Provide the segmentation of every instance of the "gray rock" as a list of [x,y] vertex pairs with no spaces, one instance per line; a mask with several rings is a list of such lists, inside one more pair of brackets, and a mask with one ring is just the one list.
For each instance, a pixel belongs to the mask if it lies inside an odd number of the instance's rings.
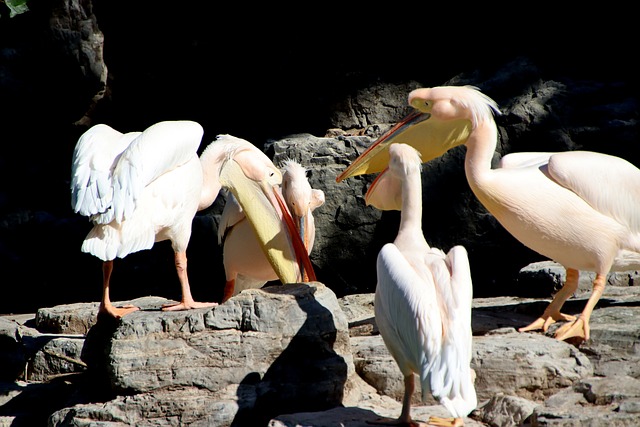
[[[348,425],[358,427],[379,417],[398,417],[401,408],[402,386],[401,374],[374,327],[373,294],[359,294],[337,299],[333,292],[319,282],[246,291],[215,308],[180,312],[162,312],[159,307],[169,300],[151,296],[130,301],[143,308],[114,324],[100,320],[89,329],[79,355],[83,334],[69,334],[64,328],[91,321],[96,304],[65,305],[42,310],[43,327],[62,325],[60,334],[43,333],[34,328],[36,322],[0,317],[0,340],[14,344],[2,347],[0,357],[18,352],[23,369],[13,370],[14,382],[0,383],[0,423],[42,426],[48,417],[50,426],[79,425],[129,426],[146,425],[201,425]],[[465,421],[467,426],[548,425],[632,425],[640,420],[638,391],[637,358],[638,293],[618,293],[612,286],[605,288],[604,307],[597,306],[592,317],[592,339],[578,347],[553,339],[550,332],[516,333],[514,328],[539,315],[549,301],[509,297],[473,299],[474,356],[471,364],[476,373],[476,388],[481,402]],[[412,417],[424,421],[431,415],[448,416],[445,409],[430,399],[422,403],[417,392],[413,397]],[[585,299],[571,298],[569,308],[581,310]]]
[[79,427],[87,427],[99,425],[105,427],[144,426],[187,426],[196,427],[219,426],[230,426],[239,410],[236,396],[242,396],[242,390],[229,391],[228,395],[221,393],[213,393],[208,390],[195,387],[186,387],[176,390],[164,389],[151,393],[144,393],[131,396],[119,396],[114,399],[104,403],[90,404],[79,404],[72,407],[62,409],[52,414],[48,421],[50,426],[64,426],[71,425]]
[[[345,383],[354,372],[348,333],[348,324],[333,292],[319,282],[306,284],[270,286],[261,290],[247,290],[223,304],[211,309],[201,309],[184,312],[160,312],[156,310],[142,310],[126,316],[113,328],[98,322],[88,335],[83,355],[90,369],[102,370],[109,387],[119,394],[146,394],[161,390],[196,387],[210,392],[206,399],[220,399],[220,394],[230,401],[225,407],[232,419],[249,417],[255,422],[280,413],[327,409],[342,403]],[[147,405],[148,399],[116,402],[116,407],[133,413],[131,420],[139,421],[138,403]],[[99,409],[91,407],[87,411],[94,412]],[[104,414],[112,409],[102,409]]]
[[573,345],[538,334],[519,333],[512,330],[499,333],[476,337],[473,341],[474,351],[472,366],[476,372],[476,386],[479,399],[488,399],[499,393],[517,396],[536,401],[540,401],[579,380],[593,375],[593,368],[589,359],[577,349]]
[[496,394],[483,404],[475,411],[475,415],[481,420],[491,426],[508,427],[513,427],[529,425],[529,420],[535,409],[539,404],[524,398],[520,397],[500,394]]
[[[553,296],[556,292],[560,290],[566,279],[566,271],[564,267],[557,263],[552,261],[542,261],[529,264],[521,269],[519,273],[517,283],[519,296],[544,298]],[[625,271],[621,272],[612,272],[607,275],[607,287],[627,287],[637,285],[640,278],[640,272],[636,271]],[[579,275],[579,287],[573,296],[580,297],[587,297],[591,294],[592,288],[592,284],[595,279],[595,272],[581,271]]]
[[532,423],[536,426],[611,426],[635,426],[640,424],[640,416],[638,409],[640,394],[640,381],[634,378],[622,376],[615,376],[606,378],[591,378],[582,380],[550,397],[542,406],[536,407],[532,416]]

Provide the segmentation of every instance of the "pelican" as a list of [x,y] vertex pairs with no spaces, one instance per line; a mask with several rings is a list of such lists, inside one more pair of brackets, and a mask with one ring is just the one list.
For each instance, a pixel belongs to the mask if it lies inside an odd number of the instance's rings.
[[175,265],[182,292],[181,302],[163,307],[166,311],[214,306],[215,303],[195,302],[192,296],[188,279],[186,251],[190,237],[192,220],[198,208],[203,175],[197,152],[204,131],[198,123],[190,121],[167,121],[153,124],[143,132],[132,132],[123,134],[104,124],[95,125],[82,134],[73,152],[71,191],[72,206],[75,212],[90,218],[93,224],[80,249],[103,260],[103,289],[99,312],[118,318],[137,310],[136,306],[115,307],[110,300],[110,281],[115,257],[123,258],[129,254],[152,247],[156,241],[170,240],[174,253]]
[[[230,190],[218,228],[218,242],[224,240],[223,257],[226,279],[223,302],[243,289],[262,286],[266,281],[279,278],[282,283],[294,283],[302,281],[317,280],[307,251],[281,193],[280,186],[283,182],[283,174],[262,151],[246,140],[228,135],[222,135],[202,152],[202,161],[221,165],[221,173],[216,172],[216,168],[204,167],[205,171],[214,176],[219,175],[218,191],[221,186]],[[236,280],[239,274],[241,283],[236,293]],[[228,159],[221,163],[219,159]]]
[[[565,283],[539,318],[518,331],[546,330],[556,321],[566,321],[555,333],[555,339],[581,342],[590,338],[589,320],[593,310],[602,295],[609,271],[640,269],[640,170],[624,159],[606,154],[588,151],[514,153],[504,156],[496,169],[492,169],[491,162],[498,140],[494,114],[500,114],[497,103],[473,86],[445,86],[416,89],[409,94],[408,101],[415,110],[374,143],[337,177],[338,181],[354,175],[382,171],[390,145],[400,142],[410,144],[421,152],[423,161],[428,161],[459,145],[466,144],[465,172],[470,187],[483,206],[521,243],[540,254],[561,264],[567,270]],[[592,293],[578,317],[560,312],[563,304],[577,289],[580,270],[595,272]]]
[[[253,232],[251,224],[246,218],[242,208],[233,194],[229,194],[222,213],[218,230],[218,241],[223,247],[223,260],[225,269],[226,281],[223,302],[245,289],[258,288],[262,287],[266,282],[278,279],[277,275],[265,256]],[[307,254],[310,254],[314,244],[315,234],[315,224],[312,212],[318,207],[324,204],[325,199],[323,191],[316,189],[312,189],[306,177],[306,169],[300,164],[293,160],[285,160],[282,170],[282,188],[278,190],[294,223],[296,232],[299,236]],[[313,269],[305,266],[302,262],[301,281],[316,280]]]
[[429,390],[454,418],[429,417],[429,425],[464,426],[463,418],[478,405],[474,384],[475,375],[470,367],[472,340],[471,319],[472,283],[467,252],[463,246],[454,246],[446,255],[442,250],[428,246],[422,231],[421,160],[418,151],[406,144],[395,144],[389,148],[389,165],[373,182],[366,195],[366,203],[382,210],[401,210],[401,216],[398,234],[393,243],[384,244],[377,258],[377,284],[374,303],[375,319],[384,342],[403,374],[405,387],[401,415],[397,420],[381,419],[376,424],[398,423],[405,425],[413,425],[410,412],[415,376],[419,374],[423,400]]
[[[192,221],[196,213],[212,204],[222,186],[234,191],[246,181],[256,180],[254,187],[270,188],[256,175],[249,178],[242,174],[242,168],[251,163],[251,156],[240,154],[239,159],[212,155],[215,151],[206,149],[200,159],[197,153],[203,134],[201,125],[192,121],[162,121],[141,132],[120,133],[104,123],[89,128],[79,139],[74,150],[72,162],[71,199],[73,211],[89,218],[93,224],[80,249],[95,256],[103,261],[103,289],[99,312],[118,319],[140,308],[130,305],[115,307],[110,300],[110,281],[115,258],[123,258],[132,253],[151,248],[157,241],[170,240],[174,251],[175,265],[182,292],[180,303],[163,305],[163,310],[181,310],[216,306],[215,302],[195,302],[192,296],[188,279],[186,250],[190,239]],[[277,272],[291,276],[291,265],[278,266]],[[235,181],[229,179],[229,174],[236,174]]]

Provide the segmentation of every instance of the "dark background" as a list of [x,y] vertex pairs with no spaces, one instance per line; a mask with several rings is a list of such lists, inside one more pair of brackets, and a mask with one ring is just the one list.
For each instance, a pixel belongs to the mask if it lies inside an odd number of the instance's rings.
[[[94,123],[104,122],[123,132],[141,130],[160,120],[190,119],[200,122],[206,131],[201,149],[219,133],[231,133],[261,146],[271,139],[302,132],[322,136],[329,127],[332,108],[348,94],[377,81],[395,82],[415,80],[426,86],[440,85],[458,74],[495,68],[520,55],[532,58],[540,67],[541,79],[548,68],[576,79],[633,80],[638,48],[635,28],[624,23],[634,15],[622,9],[594,10],[589,18],[547,10],[521,12],[469,10],[460,5],[442,7],[407,4],[373,8],[337,6],[282,8],[267,3],[257,8],[247,3],[193,2],[188,3],[147,1],[125,2],[94,0],[93,11],[104,36],[104,58],[109,71],[108,92],[92,115]],[[4,9],[0,21],[0,266],[3,275],[0,313],[35,311],[38,307],[85,301],[99,301],[101,289],[100,260],[80,252],[80,245],[91,224],[73,213],[70,206],[70,161],[75,143],[85,128],[74,124],[86,111],[91,95],[82,89],[81,75],[70,70],[68,60],[48,32],[53,6],[48,2],[29,2],[30,12],[10,19]],[[180,298],[169,242],[161,242],[153,248],[116,261],[111,300],[127,299],[149,294]],[[194,229],[189,254],[192,289],[197,300],[217,299],[217,290],[211,290],[212,281],[225,279],[220,270],[211,273],[213,264],[219,265],[220,255],[210,222],[194,221]]]

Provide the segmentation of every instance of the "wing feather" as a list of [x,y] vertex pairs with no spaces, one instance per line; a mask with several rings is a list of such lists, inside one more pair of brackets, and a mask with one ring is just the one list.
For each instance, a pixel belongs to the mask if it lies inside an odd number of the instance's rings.
[[123,134],[104,124],[94,126],[81,135],[74,150],[72,162],[71,203],[75,212],[88,216],[96,223],[105,224],[115,219],[120,222],[132,213],[144,187],[163,174],[187,162],[196,155],[204,131],[199,123],[188,121],[155,123],[143,132],[134,132]]
[[410,265],[395,245],[386,243],[379,253],[377,263],[378,282],[375,297],[375,314],[378,327],[387,347],[405,376],[410,372],[430,372],[431,366],[440,350],[442,337],[442,322],[436,300],[435,288],[430,278],[421,278]]
[[125,135],[106,125],[100,123],[86,131],[79,139],[74,150],[72,161],[71,188],[71,200],[73,211],[89,217],[104,213],[111,207],[113,200],[113,170],[120,155],[140,132]]
[[544,165],[547,163],[551,155],[556,154],[552,152],[516,152],[514,153],[509,153],[501,158],[499,164],[499,168],[513,169],[514,168],[537,167]]
[[430,381],[429,386],[434,396],[455,416],[465,416],[477,406],[477,398],[475,390],[473,373],[470,367],[472,355],[472,340],[471,317],[472,301],[473,295],[470,268],[467,251],[463,246],[455,246],[447,253],[446,257],[439,254],[433,254],[429,265],[434,274],[438,295],[443,312],[444,335],[442,345],[442,350],[434,362],[431,378],[423,376],[421,381]]
[[640,170],[628,161],[618,157],[600,153],[585,151],[570,151],[555,154],[549,159],[548,172],[552,178],[560,184],[573,191],[581,197],[595,209],[607,216],[611,216],[621,223],[626,225],[636,232],[640,232],[640,209],[638,209],[638,200],[640,200]]
[[192,121],[168,121],[157,123],[149,127],[134,139],[120,157],[113,173],[113,195],[114,218],[119,222],[130,216],[135,209],[137,201],[145,187],[160,176],[186,163],[196,155],[204,132],[201,125]]

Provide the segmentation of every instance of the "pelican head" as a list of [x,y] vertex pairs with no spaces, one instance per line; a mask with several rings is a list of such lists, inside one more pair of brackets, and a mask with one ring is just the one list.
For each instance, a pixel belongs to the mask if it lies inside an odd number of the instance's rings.
[[282,194],[287,207],[296,226],[298,233],[307,253],[311,252],[314,243],[315,235],[315,224],[312,212],[318,207],[324,204],[325,200],[324,191],[312,188],[307,178],[307,170],[299,163],[291,159],[286,159],[283,164],[283,171]]
[[356,175],[375,173],[383,171],[389,163],[388,147],[395,143],[405,143],[419,150],[423,163],[439,157],[452,148],[466,143],[472,130],[489,114],[499,111],[495,102],[472,86],[455,87],[451,86],[430,88],[422,88],[414,90],[408,95],[408,102],[415,110],[404,118],[379,138],[357,158],[336,178],[337,182]]

